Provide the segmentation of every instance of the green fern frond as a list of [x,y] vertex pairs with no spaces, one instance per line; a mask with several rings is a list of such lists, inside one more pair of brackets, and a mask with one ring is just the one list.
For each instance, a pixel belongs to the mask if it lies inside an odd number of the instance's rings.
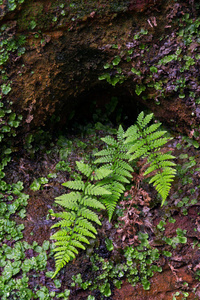
[[153,124],[146,128],[144,128],[144,135],[148,135],[156,131],[161,125],[162,124],[158,122],[158,123]]
[[95,185],[88,183],[85,189],[85,194],[88,195],[93,195],[100,196],[106,194],[110,194],[110,192],[108,191],[103,187]]
[[119,168],[124,168],[122,169],[126,170],[130,172],[134,172],[133,168],[132,167],[129,163],[124,160],[120,160],[116,162],[118,163],[117,164]]
[[[59,271],[60,270],[72,259],[74,258],[70,255],[70,251],[68,255],[66,252],[67,251],[60,251],[57,253],[61,254],[59,255],[58,256],[56,252],[54,255],[56,261],[55,266],[56,266],[56,270],[52,278],[54,278],[57,274]],[[64,256],[64,260],[63,258]]]
[[110,157],[115,154],[115,152],[114,148],[107,148],[109,149],[104,149],[96,153],[95,152],[95,156],[110,156]]
[[107,145],[116,147],[117,146],[117,142],[114,138],[110,136],[105,136],[107,137],[101,138],[102,142],[103,140]]
[[77,248],[83,249],[84,250],[86,249],[84,245],[80,242],[83,242],[89,244],[89,242],[83,235],[79,234],[74,234],[73,233],[72,238],[70,241],[71,245]]
[[50,214],[54,217],[61,218],[68,220],[75,220],[76,218],[76,213],[72,211],[70,212],[64,211],[66,212],[52,213]]
[[92,224],[92,223],[87,220],[87,219],[79,217],[76,222],[76,224],[82,226],[82,227],[87,229],[91,231],[96,234],[97,234],[97,230],[96,229]]
[[147,156],[149,152],[147,151],[151,150],[145,145],[145,146],[140,148],[136,148],[136,150],[134,151],[132,151],[132,148],[130,149],[128,153],[132,153],[132,154],[129,160],[132,161],[136,159],[143,158],[141,157],[145,157]]
[[125,138],[126,136],[125,144],[131,143],[135,143],[134,142],[139,140],[140,136],[139,132],[138,131],[138,127],[135,125],[131,125],[133,126],[130,126],[127,130],[124,135]]
[[68,181],[62,185],[74,191],[57,197],[55,201],[67,211],[56,213],[52,213],[52,215],[61,219],[51,227],[60,229],[50,237],[55,240],[55,255],[56,269],[53,276],[54,278],[61,268],[78,254],[78,249],[85,249],[84,244],[89,244],[89,238],[95,238],[97,231],[94,224],[101,225],[100,220],[94,210],[107,209],[109,220],[110,222],[117,204],[124,193],[125,189],[125,184],[129,183],[132,177],[133,169],[131,165],[131,161],[141,158],[147,158],[145,163],[146,169],[144,175],[150,177],[150,181],[162,198],[162,206],[168,195],[176,172],[175,168],[174,157],[168,152],[162,154],[161,149],[170,139],[166,137],[166,131],[160,129],[162,123],[149,124],[153,118],[153,114],[146,115],[142,112],[138,116],[136,124],[128,128],[126,133],[120,125],[116,137],[108,136],[102,138],[106,145],[104,149],[95,154],[97,158],[94,162],[94,165],[90,165],[83,162],[76,162],[78,171],[82,176],[81,180]]
[[86,164],[83,162],[76,161],[76,165],[77,165],[79,171],[87,177],[89,177],[93,170],[92,169],[88,164]]
[[66,242],[65,246],[63,246],[63,242],[56,242],[56,244],[57,248],[54,248],[53,251],[56,252],[57,252],[57,256],[59,256],[59,252],[61,251],[65,251],[67,249],[65,248],[67,244],[68,250],[71,252],[69,253],[74,252],[76,254],[78,254],[78,252],[77,248],[76,248],[68,243],[68,245]]
[[[145,176],[157,170],[158,168],[157,161],[154,161],[146,170],[143,175]],[[162,169],[168,167],[175,167],[176,165],[175,163],[171,161],[166,161],[164,160],[159,162],[159,167]]]
[[148,141],[150,149],[151,149],[151,151],[156,149],[159,148],[163,147],[170,139],[168,138],[163,138],[165,137],[158,139],[157,140],[149,141]]
[[148,162],[153,162],[153,161],[155,158],[156,155],[156,160],[160,159],[159,160],[159,161],[170,160],[176,159],[175,158],[175,156],[171,155],[171,153],[170,152],[164,153],[163,152],[161,156],[159,151],[158,153],[156,152],[152,153],[150,153],[148,160]]
[[81,198],[81,196],[80,192],[71,192],[67,194],[64,194],[55,198],[56,199],[56,203],[58,203],[63,206],[64,206],[64,205],[67,201],[71,201],[70,200],[75,202],[79,202]]
[[[134,153],[138,152],[139,153],[143,151],[140,149],[144,149],[146,154],[147,150],[147,148],[145,144],[146,144],[146,140],[142,139],[140,140],[139,140],[136,142],[129,148],[128,153]],[[140,157],[141,157],[140,153],[139,156]]]
[[[61,247],[57,247],[56,249],[57,253],[55,253],[55,255],[57,258],[61,258],[60,253],[65,252],[65,250],[66,248],[62,246]],[[74,259],[75,258],[75,254],[78,254],[76,252],[72,251],[69,249],[68,248],[68,253],[67,254],[69,258],[70,256],[70,259]]]
[[[103,156],[95,160],[95,163],[98,164],[110,163],[113,159],[113,155],[109,155],[107,156]],[[98,153],[95,154],[95,155],[96,156]]]
[[[106,189],[103,184],[99,185],[99,182],[92,183],[92,180],[99,178],[105,178],[112,173],[112,170],[87,166],[84,162],[77,162],[78,171],[82,173],[84,177],[85,175],[84,180],[69,181],[63,184],[66,187],[75,190],[67,194],[63,194],[55,199],[56,202],[68,211],[58,213],[51,214],[62,219],[52,226],[52,228],[61,228],[50,237],[55,241],[54,243],[56,247],[54,250],[55,254],[56,269],[53,276],[54,278],[61,268],[78,254],[77,248],[85,249],[84,244],[89,244],[88,238],[94,238],[97,233],[96,229],[92,223],[101,224],[97,214],[92,209],[106,209],[102,202],[98,198],[112,193]],[[89,177],[86,181],[85,177]]]
[[153,185],[161,196],[162,198],[162,205],[163,205],[169,193],[169,191],[171,187],[171,182],[173,181],[175,172],[174,173],[174,169],[170,168],[169,169],[165,168],[165,171],[158,173],[154,176],[151,179],[149,183],[153,183]]
[[[63,241],[63,243],[68,243],[70,239],[69,232],[71,230],[67,229],[63,229],[62,227],[62,229],[58,231],[51,236],[51,239],[54,239],[58,241]],[[56,245],[56,242],[55,243]]]
[[158,139],[165,135],[167,132],[165,131],[155,131],[157,132],[153,132],[147,135],[146,133],[146,136],[147,142],[150,142]]
[[126,177],[122,175],[117,174],[113,176],[113,180],[117,180],[118,181],[125,184],[125,183],[128,184],[130,183],[130,180],[126,178]]
[[76,226],[74,230],[74,231],[79,233],[81,235],[85,237],[88,236],[92,238],[95,238],[95,235],[90,232],[90,231],[85,228],[78,226]]
[[152,177],[150,181],[155,187],[158,192],[162,198],[162,206],[165,201],[169,193],[171,186],[171,182],[172,182],[176,172],[174,168],[176,164],[170,160],[174,158],[170,153],[162,153],[160,150],[171,138],[165,137],[166,131],[158,130],[161,125],[160,123],[154,124],[148,126],[153,117],[153,113],[146,116],[145,117],[143,112],[141,112],[137,119],[136,125],[132,126],[128,129],[124,135],[126,138],[125,144],[127,144],[129,148],[128,152],[131,156],[130,161],[143,157],[147,158],[147,163],[146,161],[147,168],[143,175],[151,175]]
[[118,142],[122,142],[123,144],[124,138],[124,132],[125,134],[123,127],[120,125],[117,132],[117,138]]
[[53,225],[51,228],[62,227],[63,228],[72,226],[74,223],[74,221],[70,220],[64,220],[66,219],[62,220]]
[[69,250],[75,252],[73,253],[78,254],[78,252],[77,248],[73,246],[70,244],[68,244],[68,248]]
[[101,221],[100,223],[98,216],[92,211],[84,207],[82,208],[78,211],[78,216],[81,216],[94,222],[98,224],[99,225],[101,225]]
[[84,206],[88,206],[96,209],[105,209],[105,206],[99,201],[97,199],[86,196],[85,197],[81,199],[80,203],[86,205]]
[[73,181],[69,181],[62,184],[64,186],[71,189],[75,190],[79,190],[83,191],[85,186],[85,183],[83,181],[79,180],[75,180]]
[[137,119],[137,123],[140,127],[142,129],[151,121],[153,117],[153,113],[149,114],[144,117],[144,112],[141,112],[138,117]]
[[125,190],[124,186],[117,182],[113,182],[113,184],[110,184],[110,191],[112,191],[112,195],[104,196],[102,199],[102,200],[106,207],[108,212],[109,221],[111,221],[111,219],[117,204],[122,194]]
[[104,164],[105,168],[113,172],[101,182],[107,190],[111,192],[111,195],[103,195],[102,200],[107,209],[109,220],[110,221],[116,206],[125,189],[123,184],[128,184],[132,177],[131,173],[133,170],[128,161],[130,157],[127,151],[127,145],[124,144],[124,129],[120,125],[117,134],[117,139],[108,136],[102,139],[107,145],[107,149],[103,149],[94,155],[98,157],[95,161],[95,164]]
[[78,210],[78,203],[80,202],[81,198],[81,194],[78,192],[72,192],[68,194],[64,194],[60,196],[55,198],[55,202],[62,206],[71,210]]
[[105,167],[101,167],[97,169],[94,171],[94,176],[91,177],[92,181],[93,179],[96,180],[101,180],[109,176],[112,172],[113,171],[105,168]]

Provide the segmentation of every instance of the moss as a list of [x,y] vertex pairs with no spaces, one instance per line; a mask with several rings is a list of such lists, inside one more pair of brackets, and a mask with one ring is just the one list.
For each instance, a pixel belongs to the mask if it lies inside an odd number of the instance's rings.
[[32,30],[36,30],[49,27],[48,26],[48,14],[45,13],[43,3],[39,3],[38,2],[34,3],[27,3],[26,5],[21,11],[18,17],[18,26],[20,31],[27,31],[27,29]]

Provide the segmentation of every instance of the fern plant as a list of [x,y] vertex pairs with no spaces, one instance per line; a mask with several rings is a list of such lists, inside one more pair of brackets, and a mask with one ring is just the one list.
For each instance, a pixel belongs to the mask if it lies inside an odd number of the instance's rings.
[[[78,254],[78,248],[85,249],[84,244],[89,244],[89,237],[94,239],[97,232],[93,224],[94,223],[101,225],[100,221],[97,214],[92,209],[105,209],[105,207],[98,199],[98,197],[112,194],[103,185],[99,185],[99,181],[109,175],[112,171],[107,169],[101,168],[94,170],[88,165],[82,162],[76,162],[78,169],[84,177],[82,180],[69,181],[62,184],[66,187],[72,190],[70,193],[61,195],[62,196],[57,197],[55,202],[65,208],[65,212],[53,213],[51,215],[62,219],[51,227],[53,228],[60,227],[61,229],[52,235],[50,239],[56,240],[54,250],[55,254],[56,268],[53,278],[59,272],[61,268]],[[97,183],[93,183],[94,180]]]
[[95,164],[103,164],[104,168],[111,171],[111,175],[103,180],[101,184],[105,185],[107,190],[110,191],[110,195],[105,195],[101,198],[107,209],[109,220],[110,222],[116,206],[121,196],[125,190],[125,184],[129,183],[132,177],[133,167],[127,162],[130,157],[127,150],[128,149],[124,142],[124,129],[120,125],[117,134],[117,140],[110,136],[107,136],[101,139],[106,143],[106,149],[104,149],[95,154],[95,156],[99,157],[95,162]]
[[150,124],[154,114],[144,116],[143,112],[138,116],[136,124],[128,128],[126,133],[120,125],[116,137],[108,136],[102,138],[106,145],[104,149],[95,154],[97,158],[93,164],[86,164],[82,162],[76,162],[78,170],[83,175],[81,180],[68,181],[62,185],[72,190],[70,193],[62,195],[56,198],[56,203],[64,207],[65,211],[58,213],[52,213],[53,217],[62,218],[52,228],[61,227],[58,231],[52,235],[51,239],[56,240],[54,252],[55,252],[56,269],[53,276],[54,278],[61,268],[78,254],[78,248],[85,249],[85,244],[89,244],[89,239],[94,238],[97,233],[94,224],[101,225],[98,215],[93,211],[99,209],[107,209],[109,221],[111,221],[115,208],[120,198],[123,194],[126,186],[132,178],[133,167],[132,167],[133,161],[143,157],[146,158],[146,170],[144,174],[151,177],[150,181],[155,187],[162,198],[162,206],[168,195],[175,173],[175,163],[171,161],[174,157],[168,152],[163,154],[160,149],[170,140],[166,136],[166,131],[160,130],[161,123]]
[[142,111],[138,116],[136,124],[128,128],[124,136],[126,137],[125,144],[128,145],[128,152],[131,156],[129,162],[143,157],[147,158],[147,168],[143,175],[150,175],[151,179],[150,179],[149,183],[153,183],[153,185],[161,196],[162,198],[162,205],[163,205],[169,193],[171,186],[171,182],[172,182],[176,172],[175,168],[175,163],[171,160],[175,158],[170,152],[164,153],[161,152],[161,148],[171,139],[165,136],[167,131],[159,130],[161,123],[157,123],[150,125],[149,124],[153,117],[153,113],[145,116]]

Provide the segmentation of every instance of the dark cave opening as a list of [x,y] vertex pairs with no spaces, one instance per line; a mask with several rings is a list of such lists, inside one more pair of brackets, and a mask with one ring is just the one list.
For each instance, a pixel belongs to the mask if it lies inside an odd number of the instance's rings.
[[[132,95],[127,89],[121,86],[119,87],[113,87],[109,85],[105,84],[96,86],[76,97],[62,102],[65,103],[60,111],[59,109],[60,118],[58,127],[62,130],[67,130],[73,134],[77,127],[83,126],[87,126],[89,123],[94,124],[98,122],[104,124],[112,124],[112,126],[117,127],[120,123],[125,129],[136,122],[137,117],[140,112],[148,110],[146,106],[142,103],[141,98],[136,95],[137,94]],[[69,102],[71,107],[69,112]]]

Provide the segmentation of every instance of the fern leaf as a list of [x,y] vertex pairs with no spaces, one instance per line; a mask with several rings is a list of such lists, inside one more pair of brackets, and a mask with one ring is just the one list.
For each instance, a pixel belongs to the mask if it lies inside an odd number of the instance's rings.
[[97,230],[96,229],[92,224],[92,223],[87,220],[87,219],[79,217],[76,222],[76,224],[77,224],[83,227],[84,228],[85,228],[91,231],[96,234],[97,234]]
[[158,123],[153,124],[148,127],[145,129],[144,130],[144,135],[148,135],[157,130],[161,125],[162,124],[158,122]]
[[66,219],[62,220],[53,225],[51,228],[62,227],[62,228],[66,227],[70,227],[71,226],[74,224],[74,221],[70,220],[64,220]]
[[130,178],[132,178],[132,174],[128,171],[120,166],[118,166],[118,168],[116,170],[116,174],[117,174]]
[[168,175],[161,173],[157,173],[156,175],[151,178],[150,183],[154,183],[153,184],[160,195],[161,195],[162,199],[162,205],[163,205],[168,195],[169,191],[171,187],[171,183],[173,180],[174,175],[168,174]]
[[151,145],[150,143],[149,147],[151,150],[151,151],[155,149],[160,148],[166,144],[169,140],[168,138],[163,138],[165,137],[155,140],[151,141]]
[[57,203],[58,203],[59,200],[59,203],[61,206],[63,202],[64,203],[70,200],[73,201],[77,202],[78,201],[79,203],[81,196],[80,192],[71,192],[67,194],[64,194],[55,198]]
[[175,167],[176,165],[174,162],[170,161],[160,161],[158,165],[159,165],[159,168],[164,169],[167,167]]
[[111,221],[113,214],[115,210],[117,204],[121,195],[119,193],[115,192],[113,192],[112,196],[109,196],[102,198],[102,200],[105,205],[107,209],[109,219],[109,223]]
[[113,174],[113,181],[119,182],[123,184],[124,187],[124,183],[130,183],[130,180],[124,176],[119,174],[117,174],[117,170],[114,176]]
[[67,246],[69,250],[73,251],[75,254],[78,254],[78,250],[75,248],[77,247],[75,247],[70,244],[67,245],[69,246]]
[[124,183],[129,184],[130,182],[130,180],[129,180],[124,176],[117,174],[113,176],[113,180],[116,180],[122,183]]
[[72,200],[73,201],[69,200],[64,202],[63,200],[56,200],[55,202],[59,204],[61,203],[62,206],[70,210],[74,210],[74,211],[78,210],[78,203]]
[[110,163],[112,161],[113,157],[113,156],[106,155],[108,156],[99,157],[101,158],[96,159],[94,163],[97,164]]
[[129,148],[128,153],[133,153],[140,150],[144,145],[145,152],[149,151],[148,150],[147,147],[148,146],[144,144],[146,144],[146,140],[144,139],[142,139],[136,142]]
[[53,234],[50,238],[53,239],[60,241],[65,241],[65,242],[70,240],[69,232],[70,231],[66,229],[62,229]]
[[136,141],[140,138],[140,133],[139,135],[138,127],[136,125],[132,125],[132,126],[128,128],[124,135],[126,137],[125,144],[132,143]]
[[[105,178],[111,174],[112,172],[113,171],[105,168],[98,168],[100,169],[96,169],[95,172],[94,179],[97,180],[101,180]],[[92,178],[93,180],[93,177]]]
[[92,172],[92,169],[89,165],[82,162],[76,161],[76,165],[77,165],[79,171],[86,176],[89,177]]
[[158,163],[154,162],[153,162],[147,169],[144,173],[143,175],[145,176],[149,174],[158,169],[158,165],[160,169],[162,169],[166,167],[172,167],[177,165],[174,162],[170,161],[164,161],[164,160]]
[[121,125],[117,132],[117,138],[107,136],[101,140],[107,144],[104,149],[95,154],[97,158],[94,162],[95,165],[99,164],[100,168],[95,168],[83,162],[77,162],[77,168],[87,179],[86,181],[80,180],[68,181],[62,185],[73,190],[72,192],[56,198],[56,202],[66,209],[66,212],[58,213],[54,213],[53,215],[62,219],[56,224],[51,227],[54,228],[58,227],[61,229],[53,234],[51,238],[56,240],[55,245],[55,250],[56,269],[54,277],[64,265],[78,254],[77,248],[85,249],[84,244],[89,244],[89,238],[95,238],[97,231],[93,223],[101,225],[98,215],[90,209],[102,209],[107,208],[109,220],[110,221],[119,200],[124,193],[125,189],[124,185],[131,181],[133,169],[129,161],[143,157],[147,158],[145,163],[147,168],[144,175],[151,175],[150,181],[161,196],[163,204],[167,197],[176,172],[174,162],[172,162],[173,156],[169,153],[163,153],[159,150],[170,140],[165,135],[166,132],[160,129],[161,124],[159,123],[149,125],[153,118],[153,114],[145,115],[142,111],[137,118],[136,125],[129,127],[125,133]]
[[60,196],[55,198],[56,199],[55,202],[66,208],[67,208],[71,210],[77,210],[78,208],[78,202],[80,202],[81,198],[81,196],[79,192],[72,192],[68,194],[64,194]]
[[67,244],[67,242],[59,241],[60,242],[56,242],[55,244],[57,247],[52,250],[55,252],[57,252],[57,256],[59,256],[59,252],[69,250],[71,254],[71,252],[72,252],[76,254],[78,254],[78,250],[68,242]]
[[[148,148],[144,146],[144,147],[138,149],[133,153],[135,154],[132,154],[129,160],[130,161],[134,160],[138,158],[146,157],[148,154]],[[130,153],[132,152],[130,148],[129,153]],[[149,150],[150,152],[150,149]]]
[[111,136],[107,136],[103,138],[100,139],[103,141],[107,144],[111,146],[116,146],[117,145],[117,141],[112,137]]
[[55,255],[56,260],[56,264],[55,265],[56,269],[52,277],[53,279],[57,274],[66,264],[67,263],[71,260],[71,256],[67,254],[67,251],[62,251],[64,252],[60,252],[58,253],[62,253],[61,257],[56,255],[57,253]]
[[124,133],[125,133],[122,126],[120,125],[117,132],[117,138],[119,142],[120,142],[124,140]]
[[85,246],[80,242],[83,242],[89,244],[89,241],[83,236],[79,234],[75,234],[71,237],[73,238],[75,238],[71,240],[71,245],[73,245],[75,247],[85,250]]
[[[59,246],[61,247],[58,247],[52,250],[55,252],[58,252],[54,254],[56,255],[55,256],[59,258],[61,258],[60,253],[64,253],[67,254],[68,258],[68,260],[70,260],[74,258],[75,258],[75,256],[74,251],[71,251],[68,247],[64,246]],[[77,252],[75,252],[77,255],[78,250]]]
[[114,149],[112,148],[107,148],[109,149],[104,149],[96,153],[95,152],[95,156],[110,156],[114,154]]
[[151,121],[153,117],[153,113],[149,114],[144,117],[144,112],[141,112],[138,117],[137,119],[137,123],[138,123],[141,129],[142,129]]
[[76,215],[75,212],[71,211],[73,212],[65,212],[55,213],[51,213],[51,215],[58,218],[62,218],[68,220],[74,220],[76,219]]
[[174,158],[170,153],[163,154],[159,151],[171,138],[165,137],[166,131],[158,130],[161,124],[159,123],[148,126],[153,117],[153,114],[150,114],[144,117],[144,113],[143,112],[138,116],[136,125],[129,128],[124,135],[126,139],[125,143],[127,144],[129,148],[128,152],[131,156],[129,160],[131,161],[137,159],[141,157],[147,157],[147,168],[144,174],[153,176],[150,181],[154,185],[156,189],[162,197],[162,204],[163,204],[169,192],[174,176],[176,172],[174,168],[175,164],[170,160]]
[[82,190],[83,192],[85,185],[85,183],[83,181],[79,180],[75,180],[73,181],[69,181],[62,184],[64,186],[71,189],[76,190]]
[[156,161],[160,161],[169,160],[175,159],[175,156],[171,155],[169,152],[165,153],[160,154],[162,153],[160,152],[155,152],[151,154],[150,153],[148,160],[148,162],[150,162],[154,160],[155,160],[155,156],[156,157]]
[[101,225],[101,222],[99,220],[97,215],[92,211],[84,207],[82,208],[78,211],[78,216],[83,216],[85,218],[95,222],[96,223],[100,225]]
[[133,172],[134,172],[134,171],[130,164],[123,160],[119,160],[117,163],[118,166],[128,171]]
[[[166,134],[166,131],[156,131],[158,132],[154,132],[150,134],[147,136],[146,135],[146,140],[147,144],[153,143],[151,142],[155,140],[156,140],[162,137]],[[167,140],[168,142],[168,139]]]
[[96,199],[86,196],[81,200],[81,202],[80,203],[85,205],[83,206],[87,206],[97,209],[105,209],[105,207],[101,202]]
[[144,112],[143,111],[138,115],[137,119],[137,123],[140,125],[140,123],[142,127],[142,123],[144,118]]
[[[92,238],[95,238],[95,235],[93,234],[88,230],[82,227],[78,226],[76,226],[74,230],[74,231],[79,233],[81,235],[85,237],[86,236],[88,236]],[[88,242],[89,244],[89,241]]]
[[107,187],[112,193],[111,195],[106,196],[102,197],[102,201],[105,205],[107,209],[109,220],[110,222],[116,206],[116,205],[125,189],[123,184],[120,183],[116,181],[115,180],[112,184],[108,184]]
[[87,186],[86,185],[85,194],[88,195],[96,195],[98,196],[106,194],[110,194],[109,190],[108,192],[104,187],[102,187],[90,184],[89,182]]
[[162,198],[162,206],[165,201],[167,197],[171,186],[171,182],[172,182],[176,173],[176,170],[172,169],[174,168],[166,167],[163,171],[156,174],[152,177],[149,183],[153,183],[157,191],[158,191]]

